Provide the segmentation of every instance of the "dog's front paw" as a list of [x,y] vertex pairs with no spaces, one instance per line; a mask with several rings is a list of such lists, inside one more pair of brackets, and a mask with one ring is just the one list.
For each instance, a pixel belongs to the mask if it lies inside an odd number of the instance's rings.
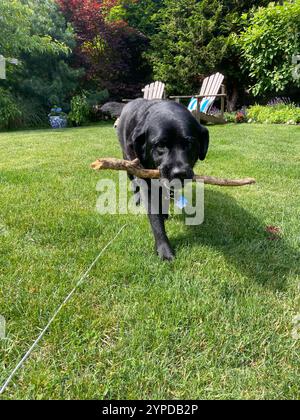
[[171,261],[175,258],[175,254],[171,247],[166,243],[164,243],[157,246],[157,253],[163,261],[164,260]]

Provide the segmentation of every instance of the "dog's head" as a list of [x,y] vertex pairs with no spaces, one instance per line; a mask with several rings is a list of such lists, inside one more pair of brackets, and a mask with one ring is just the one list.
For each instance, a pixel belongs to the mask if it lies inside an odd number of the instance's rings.
[[192,179],[194,175],[193,168],[198,159],[205,160],[209,145],[209,133],[207,129],[199,124],[192,116],[186,121],[181,121],[181,123],[175,120],[161,119],[160,123],[141,126],[136,129],[133,136],[133,143],[135,152],[137,156],[141,161],[144,167],[149,168],[157,168],[161,171],[161,176],[171,181],[175,179]]

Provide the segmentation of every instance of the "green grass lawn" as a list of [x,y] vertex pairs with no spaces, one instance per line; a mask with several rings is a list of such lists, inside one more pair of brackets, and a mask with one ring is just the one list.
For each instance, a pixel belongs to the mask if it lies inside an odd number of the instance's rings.
[[[300,228],[299,223],[300,127],[244,125],[231,125],[211,128],[211,147],[206,161],[197,167],[197,173],[230,177],[254,176],[258,185],[229,189],[207,186],[205,193],[205,224],[197,227],[187,227],[177,217],[167,221],[167,229],[178,258],[172,263],[161,262],[154,253],[153,237],[146,216],[100,216],[95,209],[97,197],[96,184],[102,175],[89,170],[89,164],[100,156],[121,156],[114,130],[109,123],[99,126],[61,131],[30,131],[0,134],[0,312],[7,320],[7,339],[0,341],[0,379],[2,384],[20,358],[28,349],[59,305],[100,251],[126,222],[127,228],[105,253],[82,286],[61,313],[45,337],[4,394],[3,399],[39,399],[44,398],[73,399],[195,398],[204,399],[295,399],[300,397],[299,366],[299,342],[291,337],[293,317],[299,312],[299,270]],[[269,225],[278,226],[282,232],[281,240],[271,241],[264,228]],[[106,176],[117,179],[118,173],[107,172]]]

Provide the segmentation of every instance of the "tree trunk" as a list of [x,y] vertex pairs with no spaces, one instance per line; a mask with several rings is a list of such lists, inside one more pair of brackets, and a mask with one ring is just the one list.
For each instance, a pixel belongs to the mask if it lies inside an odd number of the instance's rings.
[[231,92],[230,96],[229,94],[227,100],[227,104],[228,112],[234,112],[236,109],[236,107],[238,99],[238,88],[236,84],[235,83],[232,87]]

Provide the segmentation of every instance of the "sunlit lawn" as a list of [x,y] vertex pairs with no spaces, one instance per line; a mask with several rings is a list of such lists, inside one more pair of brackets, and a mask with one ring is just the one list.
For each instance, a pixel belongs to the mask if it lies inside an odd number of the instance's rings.
[[[205,223],[198,227],[187,227],[177,218],[171,218],[166,226],[177,253],[175,263],[162,263],[154,253],[153,239],[146,216],[100,216],[95,209],[97,197],[96,184],[101,175],[89,170],[89,164],[99,156],[122,156],[111,123],[99,126],[61,131],[32,131],[0,134],[0,312],[7,320],[7,339],[0,341],[0,378],[1,384],[47,323],[52,314],[99,252],[124,224],[128,226],[102,257],[85,282],[61,313],[34,353],[16,376],[2,398],[35,399],[48,398],[75,399],[194,398],[217,399],[300,398],[299,367],[299,343],[291,337],[293,317],[300,312],[299,300],[300,198],[299,191],[300,169],[300,127],[239,125],[211,127],[211,147],[207,160],[197,168],[197,173],[230,177],[254,176],[258,185],[241,188],[226,189],[210,186],[205,191]],[[282,232],[278,240],[272,240],[265,230],[267,226],[278,226]],[[107,172],[106,176],[117,179],[118,173]]]

